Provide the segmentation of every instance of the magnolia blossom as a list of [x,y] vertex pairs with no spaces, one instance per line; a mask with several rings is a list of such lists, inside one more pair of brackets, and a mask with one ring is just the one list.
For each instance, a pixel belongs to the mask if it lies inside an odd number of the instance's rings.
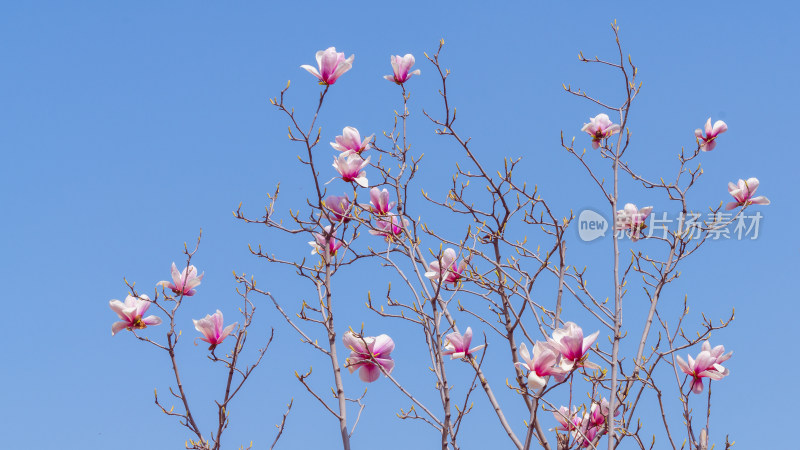
[[219,310],[218,310],[212,315],[207,315],[203,318],[198,320],[193,319],[194,327],[203,335],[200,339],[210,344],[209,350],[213,350],[218,345],[223,342],[225,338],[229,335],[238,324],[238,322],[236,322],[223,328],[223,313]]
[[729,182],[728,188],[729,192],[736,200],[735,202],[731,202],[726,205],[726,210],[731,210],[741,206],[747,206],[752,204],[769,205],[770,201],[764,196],[752,197],[759,185],[759,180],[756,178],[750,178],[746,180],[739,179],[737,184]]
[[368,182],[365,171],[361,170],[369,164],[370,156],[365,160],[356,154],[341,154],[334,159],[333,166],[341,176],[343,181],[350,182],[354,182],[363,187],[368,187]]
[[718,135],[728,130],[725,122],[721,120],[716,121],[712,128],[711,118],[709,118],[705,125],[705,137],[703,134],[703,130],[699,129],[695,129],[695,135],[702,151],[712,151],[716,145],[716,139]]
[[409,70],[415,63],[415,57],[411,54],[407,54],[402,57],[398,55],[389,56],[393,70],[393,75],[385,75],[384,78],[397,84],[400,85],[407,81],[412,75],[420,75],[420,70],[419,69],[409,72]]
[[389,214],[383,218],[376,220],[376,229],[368,232],[373,235],[383,236],[388,243],[395,238],[401,235],[404,229],[409,223],[407,219],[401,218],[395,214]]
[[331,146],[338,151],[343,152],[343,154],[348,155],[353,153],[358,154],[370,148],[371,146],[370,141],[374,138],[374,134],[367,137],[362,140],[360,134],[356,128],[347,126],[343,130],[343,135],[335,137],[335,142],[330,143]]
[[581,130],[592,136],[592,147],[595,149],[600,148],[601,140],[607,138],[620,131],[620,125],[612,123],[607,114],[602,113],[590,119],[590,123],[585,123]]
[[160,281],[156,286],[162,286],[170,289],[177,295],[192,296],[197,292],[193,289],[200,284],[203,277],[204,273],[197,276],[197,270],[194,265],[190,265],[180,273],[173,261],[171,269],[172,282],[166,281]]
[[640,232],[647,227],[646,223],[646,219],[652,210],[652,206],[650,206],[639,209],[633,203],[627,203],[622,210],[618,210],[617,213],[615,225],[615,229],[620,230],[629,230],[629,235],[632,241],[636,241],[641,237]]
[[138,297],[128,295],[125,300],[124,303],[118,300],[111,300],[109,303],[110,307],[122,320],[112,324],[112,336],[123,329],[131,330],[138,329],[142,329],[147,327],[161,324],[162,320],[156,316],[152,315],[144,318],[142,317],[149,307],[151,302],[148,296],[143,294]]
[[702,378],[707,377],[713,380],[719,380],[728,375],[730,371],[722,366],[721,363],[731,358],[732,352],[724,354],[724,348],[722,345],[711,348],[709,341],[704,341],[702,348],[696,359],[692,359],[691,355],[687,355],[688,363],[679,356],[677,356],[677,362],[682,371],[688,375],[692,375],[692,391],[696,394],[702,393],[704,387]]
[[376,187],[373,187],[370,191],[370,205],[360,205],[365,209],[369,209],[372,213],[382,215],[388,214],[393,209],[397,202],[390,202],[390,194],[387,189],[380,190]]
[[387,335],[383,334],[376,337],[363,337],[351,331],[347,331],[343,337],[343,344],[352,351],[346,361],[346,366],[351,373],[359,368],[359,377],[362,381],[369,382],[373,382],[378,379],[382,372],[381,368],[387,373],[391,373],[394,367],[394,362],[389,354],[394,350],[394,341]]
[[559,424],[550,431],[571,431],[580,426],[582,422],[582,418],[577,414],[577,410],[574,406],[570,409],[565,406],[561,406],[558,411],[553,411],[554,417]]
[[552,339],[548,337],[548,343],[562,355],[560,363],[561,369],[567,372],[578,367],[584,367],[590,369],[601,369],[597,364],[587,361],[588,355],[588,351],[594,343],[599,335],[598,331],[589,336],[584,338],[582,329],[573,322],[566,322],[564,328],[559,328],[554,331]]
[[523,361],[514,363],[519,368],[528,370],[527,381],[527,386],[531,389],[539,389],[545,386],[549,375],[554,375],[558,378],[566,372],[555,365],[558,358],[559,354],[547,344],[542,342],[535,342],[533,350],[533,358],[531,358],[525,343],[521,343],[519,349],[519,355]]
[[486,345],[481,345],[470,349],[469,347],[472,339],[472,332],[471,327],[468,327],[463,335],[457,332],[450,333],[446,336],[445,347],[446,350],[441,354],[446,355],[450,355],[452,359],[456,359],[465,358],[484,347]]
[[571,434],[575,440],[581,447],[586,448],[590,446],[598,434],[602,434],[603,430],[600,426],[594,426],[588,422],[584,421],[577,429],[573,430]]
[[351,211],[351,203],[348,197],[345,195],[343,196],[330,196],[324,200],[323,204],[326,207],[330,214],[329,215],[334,221],[339,222],[346,223],[350,221],[349,215]]
[[313,233],[315,240],[307,243],[313,248],[311,254],[318,254],[324,257],[326,245],[327,244],[329,256],[334,256],[339,248],[341,248],[344,244],[343,242],[335,238],[336,232],[334,229],[331,233],[331,226],[324,226],[324,234],[317,233]]
[[352,68],[352,63],[354,59],[354,54],[345,60],[344,53],[337,53],[335,47],[330,47],[325,50],[321,50],[316,53],[316,59],[319,70],[309,65],[301,65],[300,67],[306,70],[320,80],[320,84],[325,85],[333,85],[340,76]]
[[463,271],[465,270],[469,262],[469,258],[464,259],[458,264],[456,264],[456,252],[452,248],[448,248],[443,253],[441,257],[441,265],[439,260],[429,263],[429,271],[425,273],[426,277],[432,280],[437,281],[441,280],[446,283],[456,283],[461,279]]
[[[598,426],[603,426],[605,423],[610,408],[608,400],[604,398],[602,398],[600,403],[593,402],[591,406],[590,412],[586,418],[588,418],[591,425]],[[618,405],[615,411],[614,416],[618,416],[621,412]]]

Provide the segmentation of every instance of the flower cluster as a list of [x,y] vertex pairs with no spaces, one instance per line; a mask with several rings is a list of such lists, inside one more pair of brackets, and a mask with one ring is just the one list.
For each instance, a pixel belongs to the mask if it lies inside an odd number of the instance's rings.
[[[652,211],[652,207],[650,206],[639,209],[633,203],[627,203],[622,210],[618,210],[616,214],[615,230],[627,230],[632,242],[640,239],[642,229],[646,228],[645,220]],[[740,179],[737,184],[729,183],[728,190],[735,200],[726,205],[727,210],[753,205],[769,205],[770,201],[764,196],[753,197],[759,183],[758,178],[750,178],[745,181]],[[600,147],[601,141],[620,131],[620,125],[612,123],[606,114],[599,114],[583,126],[581,130],[587,132],[592,138],[592,146],[595,150]],[[711,151],[715,148],[718,135],[728,130],[727,124],[723,121],[719,120],[712,125],[710,117],[705,124],[704,130],[699,129],[695,130],[695,135],[698,141],[699,149],[706,152]]]
[[[332,165],[339,175],[340,179],[364,188],[370,187],[365,169],[368,165],[371,157],[363,158],[362,154],[371,148],[374,134],[362,139],[361,135],[355,127],[346,126],[330,145],[340,153],[334,160]],[[383,236],[388,243],[398,238],[408,224],[407,220],[390,212],[396,203],[390,201],[389,191],[373,187],[370,191],[370,205],[358,205],[362,208],[382,217],[377,218],[374,229],[369,234]],[[300,66],[319,79],[320,84],[328,86],[333,85],[341,75],[350,70],[354,59],[353,55],[346,59],[344,53],[336,52],[335,46],[316,52],[317,67],[306,65]],[[394,74],[383,77],[399,85],[403,85],[413,75],[420,75],[420,70],[410,70],[415,63],[415,57],[409,53],[404,56],[392,55],[390,59]],[[351,203],[347,196],[329,196],[324,203],[326,215],[334,221],[344,223],[351,219]],[[314,232],[315,240],[309,243],[316,251],[323,245],[318,239],[319,234]],[[454,271],[450,271],[449,278],[457,278]],[[334,232],[326,229],[326,234]],[[336,251],[332,248],[331,254]]]
[[[109,303],[110,308],[122,319],[112,324],[112,336],[124,329],[131,331],[162,324],[162,319],[154,315],[143,317],[151,304],[158,303],[144,294],[136,296],[128,295],[124,302],[112,299]],[[223,315],[219,309],[214,314],[198,320],[193,319],[195,329],[203,335],[199,338],[210,344],[209,350],[213,350],[218,345],[231,333],[238,323],[223,327]],[[192,296],[197,292],[193,289],[199,285],[203,275],[197,276],[196,266],[190,265],[180,273],[173,261],[171,268],[172,282],[164,281],[158,282],[156,286],[165,287],[173,291],[177,295]]]
[[[563,406],[553,413],[555,418],[558,423],[554,430],[570,433],[577,444],[584,448],[589,447],[594,440],[606,433],[606,417],[608,416],[610,407],[607,399],[603,398],[599,402],[594,401],[591,406],[589,412],[584,413],[582,416],[578,414],[578,409],[573,406],[571,409]],[[613,415],[618,416],[621,412],[618,406]]]
[[563,328],[558,328],[553,333],[552,338],[547,338],[547,342],[535,342],[533,350],[533,357],[529,352],[524,342],[519,346],[519,355],[522,361],[514,363],[518,368],[527,370],[527,384],[530,389],[539,389],[545,386],[550,375],[555,376],[558,381],[563,381],[572,370],[581,367],[594,370],[601,368],[596,364],[588,360],[588,352],[598,337],[599,331],[585,338],[582,329],[573,322],[566,322]]

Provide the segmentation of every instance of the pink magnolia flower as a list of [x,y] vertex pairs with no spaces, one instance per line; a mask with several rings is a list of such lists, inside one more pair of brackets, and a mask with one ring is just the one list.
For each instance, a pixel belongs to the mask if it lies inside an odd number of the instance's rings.
[[516,362],[515,364],[518,368],[528,370],[527,381],[527,386],[531,389],[540,389],[546,385],[548,376],[553,375],[560,377],[566,372],[555,365],[559,355],[548,344],[541,342],[535,342],[533,350],[533,358],[531,358],[525,343],[521,343],[519,349],[519,354],[523,362]]
[[[606,398],[602,398],[600,403],[594,402],[592,403],[589,416],[588,417],[591,424],[595,426],[602,426],[605,424],[606,418],[609,412],[609,402]],[[615,417],[621,413],[620,408],[618,404],[614,414]]]
[[712,151],[716,145],[716,139],[718,135],[728,130],[725,122],[721,120],[716,121],[712,128],[711,119],[710,117],[705,124],[705,137],[703,134],[703,130],[699,129],[695,129],[695,135],[702,151]]
[[633,203],[627,203],[622,210],[618,210],[617,213],[615,225],[615,229],[620,230],[629,230],[629,235],[634,242],[638,240],[641,236],[640,232],[647,227],[646,223],[646,219],[652,211],[652,206],[650,206],[639,209]]
[[361,170],[369,164],[370,156],[365,160],[356,154],[344,155],[346,154],[341,154],[336,158],[334,159],[333,166],[341,176],[343,181],[350,182],[354,182],[363,187],[368,187],[368,182],[365,171]]
[[395,206],[397,202],[390,202],[390,194],[387,189],[380,190],[376,187],[373,187],[370,191],[370,205],[361,205],[363,209],[369,209],[372,213],[382,215],[388,214]]
[[130,331],[136,329],[143,329],[149,326],[159,325],[163,322],[159,317],[152,315],[144,318],[142,317],[149,307],[151,302],[148,296],[143,294],[138,297],[128,295],[125,300],[124,303],[118,300],[111,300],[109,303],[110,307],[122,320],[112,324],[112,336],[121,330],[126,329]]
[[207,315],[203,318],[198,320],[193,319],[194,327],[203,335],[200,339],[210,344],[209,350],[213,350],[218,345],[223,342],[226,337],[231,333],[238,324],[238,322],[236,322],[223,328],[223,315],[220,310],[218,310],[212,315]]
[[409,224],[408,220],[404,218],[400,219],[396,214],[389,214],[383,218],[376,220],[376,229],[368,232],[373,235],[383,236],[387,242],[390,242],[401,235],[405,227]]
[[737,185],[729,181],[728,189],[730,194],[735,198],[736,202],[731,202],[726,205],[726,210],[731,210],[743,206],[747,206],[752,204],[765,205],[769,205],[770,201],[764,196],[752,197],[759,185],[759,180],[756,178],[750,178],[746,180],[739,179]]
[[588,351],[594,343],[599,335],[598,331],[589,336],[584,338],[582,329],[573,322],[566,322],[565,327],[556,329],[553,333],[553,337],[548,339],[548,343],[562,355],[560,366],[566,372],[570,372],[573,368],[582,367],[595,370],[601,368],[597,364],[587,361],[588,355]]
[[582,424],[582,418],[577,413],[577,408],[573,407],[570,409],[565,406],[561,406],[558,411],[553,411],[554,417],[559,424],[550,431],[570,431],[574,430]]
[[425,273],[426,277],[432,280],[437,281],[441,280],[446,283],[456,283],[462,278],[462,274],[469,262],[469,257],[456,264],[456,260],[457,256],[455,250],[448,248],[443,253],[441,257],[441,263],[439,260],[429,263],[429,271]]
[[602,434],[603,429],[598,426],[595,426],[588,422],[583,422],[580,427],[572,431],[572,435],[575,440],[581,447],[585,448],[589,447],[594,440],[598,434]]
[[602,140],[607,138],[620,131],[620,125],[612,123],[608,115],[602,113],[590,119],[590,123],[585,123],[581,130],[592,136],[592,147],[595,149],[599,148]]
[[[336,231],[331,232],[331,226],[325,226],[324,229],[325,233],[322,234],[318,233],[313,233],[315,240],[307,243],[313,248],[311,254],[318,254],[324,257],[326,244],[329,252],[329,256],[334,256],[339,248],[341,248],[344,244],[343,242],[335,238]],[[328,232],[331,235],[328,237]]]
[[732,353],[724,354],[724,346],[711,347],[709,341],[704,341],[702,348],[696,359],[692,359],[691,355],[687,355],[688,363],[679,356],[677,356],[677,362],[682,371],[693,378],[692,383],[692,392],[699,394],[703,392],[704,387],[702,378],[708,377],[713,380],[719,380],[728,375],[729,370],[720,365],[731,357]]
[[172,290],[176,295],[193,296],[197,292],[193,289],[200,284],[203,277],[204,273],[197,276],[197,270],[194,265],[190,265],[181,272],[179,272],[174,262],[173,261],[171,269],[172,282],[166,281],[160,281],[156,286],[162,286]]
[[350,216],[352,206],[348,197],[346,195],[342,196],[330,196],[324,200],[323,204],[327,209],[329,213],[328,215],[333,221],[345,223],[350,222]]
[[415,63],[415,57],[411,54],[407,54],[402,57],[398,55],[390,56],[390,60],[393,70],[393,75],[385,75],[384,78],[397,84],[400,85],[404,83],[413,75],[420,75],[420,70],[419,69],[409,72],[409,70]]
[[363,337],[351,331],[347,331],[343,337],[343,344],[352,351],[347,359],[345,365],[351,373],[359,368],[359,378],[365,382],[373,382],[377,380],[382,372],[381,368],[387,373],[391,373],[394,367],[394,362],[389,354],[394,350],[395,345],[392,339],[387,335],[383,334],[376,337]]
[[446,336],[445,345],[445,350],[442,354],[451,356],[451,360],[456,359],[465,358],[484,347],[486,345],[481,345],[470,349],[469,347],[471,343],[473,333],[472,332],[471,327],[468,327],[463,335],[457,332],[452,332]]
[[300,67],[306,70],[320,80],[320,85],[331,85],[335,83],[340,76],[352,68],[352,63],[354,59],[354,54],[345,60],[344,53],[337,53],[335,47],[330,47],[325,50],[321,50],[316,53],[316,59],[319,70],[309,65],[301,65]]
[[362,140],[360,134],[356,128],[347,126],[343,130],[343,134],[340,136],[336,136],[335,141],[330,143],[332,147],[346,155],[353,154],[359,154],[372,147],[370,141],[374,138],[374,134],[367,137]]

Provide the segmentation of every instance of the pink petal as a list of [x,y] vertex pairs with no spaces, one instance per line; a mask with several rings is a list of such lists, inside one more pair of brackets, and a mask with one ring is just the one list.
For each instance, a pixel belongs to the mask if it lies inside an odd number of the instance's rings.
[[368,351],[363,338],[356,336],[353,332],[347,331],[342,338],[344,346],[354,352],[363,354],[368,353]]
[[112,324],[112,336],[113,336],[120,331],[128,327],[129,326],[129,322],[123,321],[119,321]]
[[394,342],[387,334],[383,334],[376,337],[372,346],[371,345],[372,354],[376,357],[383,356],[387,356],[394,350],[395,346]]
[[152,316],[145,317],[142,321],[145,325],[151,326],[160,325],[163,321],[158,317],[154,315],[150,315]]
[[676,358],[678,365],[683,372],[690,375],[692,374],[692,371],[688,364],[679,356],[676,356]]
[[373,382],[377,380],[380,376],[381,372],[377,365],[370,363],[366,363],[360,367],[359,373],[359,377],[362,381],[367,382]]

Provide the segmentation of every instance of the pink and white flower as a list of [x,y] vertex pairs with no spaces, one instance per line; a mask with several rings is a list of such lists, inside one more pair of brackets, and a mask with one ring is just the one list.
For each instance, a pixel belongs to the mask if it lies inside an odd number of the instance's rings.
[[578,412],[574,406],[570,409],[565,406],[561,406],[558,411],[553,411],[554,417],[559,424],[550,431],[570,431],[574,430],[582,424],[582,417],[577,414]]
[[451,360],[465,358],[484,347],[486,345],[481,345],[470,349],[469,347],[471,343],[473,333],[472,332],[471,327],[468,327],[463,335],[457,332],[452,332],[446,336],[445,345],[445,350],[442,354],[451,356]]
[[335,47],[330,47],[325,50],[321,50],[316,53],[316,59],[319,70],[309,65],[301,65],[300,67],[306,70],[320,80],[319,84],[324,85],[331,85],[335,83],[340,76],[352,68],[352,64],[354,59],[354,54],[345,60],[344,53],[337,53]]
[[420,75],[420,70],[419,69],[409,72],[410,68],[415,64],[415,57],[411,54],[407,54],[404,56],[394,55],[389,57],[393,70],[393,75],[385,75],[384,78],[397,84],[400,85],[404,83],[413,75]]
[[343,196],[330,196],[324,200],[323,204],[329,214],[328,217],[337,222],[348,223],[350,219],[349,215],[351,214],[352,206],[348,197],[345,195]]
[[691,355],[687,355],[688,363],[679,356],[676,356],[677,362],[682,371],[688,375],[692,376],[692,393],[699,394],[703,392],[704,387],[702,378],[707,378],[714,380],[719,380],[726,376],[731,372],[720,364],[727,360],[732,356],[732,351],[724,355],[724,346],[711,347],[709,341],[704,341],[702,348],[696,359],[692,359]]
[[703,130],[699,129],[695,129],[695,135],[698,141],[701,151],[712,151],[716,145],[716,139],[718,135],[728,130],[725,122],[721,120],[716,121],[712,128],[711,118],[709,118],[705,125],[705,137],[703,134]]
[[383,215],[387,214],[393,209],[397,202],[390,202],[390,192],[386,189],[380,190],[376,187],[373,187],[370,191],[370,205],[361,205],[362,208],[370,210],[373,214]]
[[369,164],[370,156],[365,160],[356,154],[344,155],[346,154],[341,154],[334,159],[333,166],[341,176],[342,180],[349,182],[354,182],[362,187],[368,187],[368,181],[366,174],[366,172],[361,170]]
[[599,148],[602,140],[607,138],[620,131],[620,125],[612,123],[607,114],[602,113],[590,119],[590,123],[585,123],[581,130],[582,131],[587,132],[592,138],[592,147],[595,149]]
[[469,261],[469,257],[464,259],[458,264],[456,264],[457,255],[454,249],[448,248],[443,253],[440,260],[434,261],[429,264],[429,270],[425,274],[426,277],[435,281],[440,281],[447,283],[456,283],[462,278],[462,274],[468,265]]
[[[605,424],[607,415],[608,415],[610,406],[608,399],[602,398],[600,403],[594,402],[592,403],[589,415],[589,420],[591,425],[596,426],[602,426]],[[614,414],[615,417],[621,413],[620,408],[618,404]]]
[[388,243],[400,236],[405,228],[409,223],[407,219],[401,218],[395,214],[389,214],[381,218],[376,221],[376,229],[368,231],[373,235],[383,236]]
[[362,140],[360,134],[356,128],[347,126],[343,130],[343,135],[335,137],[335,142],[331,142],[330,145],[336,150],[341,152],[346,155],[353,154],[359,154],[368,149],[371,148],[371,141],[374,137],[374,134],[367,137]]
[[313,233],[315,240],[307,243],[313,248],[311,254],[318,254],[324,258],[325,254],[326,244],[328,249],[328,253],[330,257],[334,256],[339,248],[341,248],[344,244],[343,242],[335,238],[336,232],[334,229],[331,233],[331,226],[324,226],[324,233]]
[[200,284],[203,277],[204,273],[197,276],[197,270],[194,265],[190,265],[182,271],[180,273],[173,261],[171,268],[171,272],[172,282],[166,281],[160,281],[156,286],[162,286],[171,290],[177,295],[191,296],[195,295],[196,292],[194,288]]
[[203,318],[198,320],[193,319],[194,327],[203,335],[200,339],[210,344],[209,350],[213,350],[218,345],[223,342],[226,337],[230,335],[230,334],[238,324],[238,321],[223,328],[223,313],[219,310],[216,311],[213,315],[207,315]]
[[514,363],[518,368],[525,369],[529,372],[527,376],[527,385],[531,390],[539,389],[545,386],[550,375],[554,375],[558,378],[565,374],[564,370],[555,365],[558,359],[559,354],[551,347],[547,344],[542,342],[535,342],[533,350],[533,358],[529,353],[525,343],[521,343],[519,349],[519,355],[523,361]]
[[552,339],[548,337],[548,342],[552,348],[561,354],[560,366],[566,372],[570,372],[573,368],[582,367],[596,370],[601,368],[596,364],[588,361],[588,352],[598,337],[599,331],[596,332],[589,336],[584,338],[582,329],[573,322],[566,322],[564,327],[556,329],[553,333]]
[[754,194],[759,185],[759,180],[756,178],[750,178],[746,180],[739,179],[737,185],[729,181],[728,189],[730,194],[735,198],[736,202],[731,202],[726,205],[726,210],[731,210],[738,207],[747,206],[754,204],[761,205],[769,205],[770,201],[764,196],[753,197]]
[[577,444],[584,448],[591,446],[591,444],[597,436],[597,435],[603,431],[600,427],[594,426],[588,422],[583,422],[579,428],[572,431],[572,435],[575,440]]
[[365,382],[373,382],[377,380],[382,372],[381,368],[387,373],[391,373],[394,367],[394,362],[389,354],[394,350],[395,345],[392,339],[388,335],[384,334],[374,337],[363,337],[351,331],[347,331],[343,337],[343,344],[352,351],[347,359],[345,365],[352,374],[357,369],[359,369],[359,378]]
[[633,203],[627,203],[622,210],[618,210],[616,216],[615,229],[620,230],[629,230],[629,235],[632,241],[637,241],[641,236],[641,231],[647,228],[646,219],[652,211],[652,206],[650,206],[639,209]]
[[135,329],[143,329],[149,326],[159,325],[163,322],[159,317],[152,315],[143,318],[144,314],[150,306],[151,302],[148,296],[143,294],[138,297],[128,295],[125,300],[124,303],[118,300],[111,300],[109,303],[110,307],[122,320],[112,324],[112,336],[124,329],[131,331]]

